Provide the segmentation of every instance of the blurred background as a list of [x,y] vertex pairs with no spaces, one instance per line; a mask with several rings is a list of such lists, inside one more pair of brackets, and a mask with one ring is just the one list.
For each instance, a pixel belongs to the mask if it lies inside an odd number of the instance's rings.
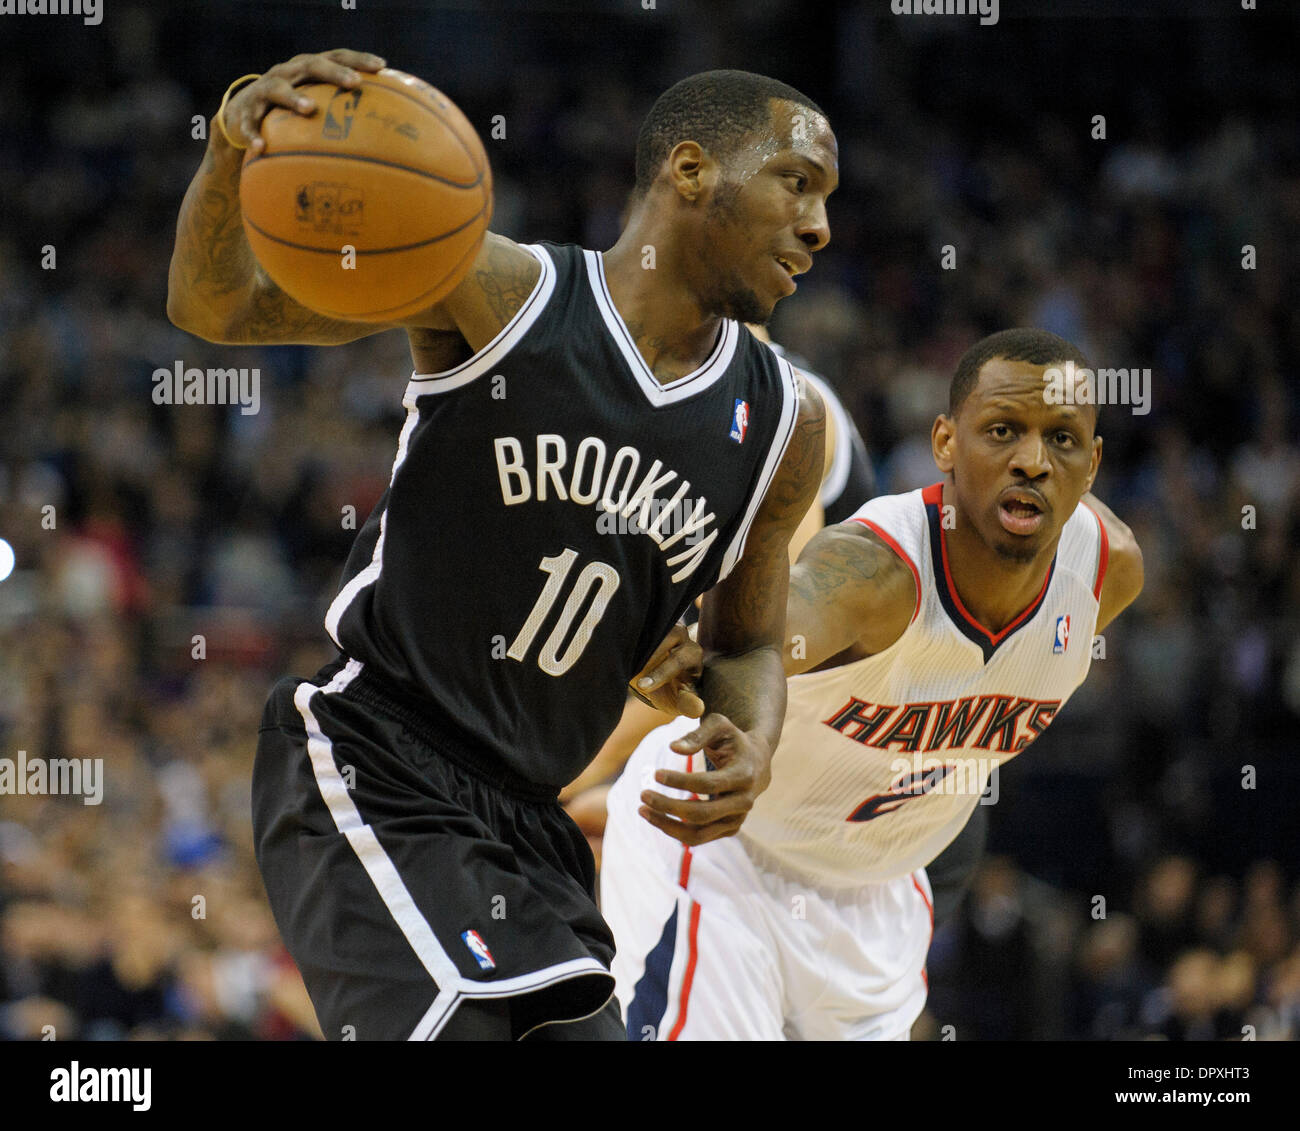
[[[963,907],[932,942],[929,1007],[914,1035],[963,1039],[1232,1039],[1300,1037],[1300,573],[1291,565],[1300,527],[1300,95],[1292,56],[1300,19],[1221,3],[1005,3],[994,27],[970,17],[893,16],[888,1],[811,5],[785,0],[477,4],[315,3],[145,4],[106,0],[96,27],[71,16],[0,16],[0,532],[16,563],[0,587],[0,758],[103,758],[104,799],[0,795],[0,1036],[16,1038],[226,1038],[303,1039],[317,1035],[312,1011],[269,915],[251,851],[248,778],[264,699],[279,674],[310,675],[334,654],[321,624],[354,533],[339,517],[348,505],[364,520],[389,475],[411,360],[400,332],[333,349],[214,347],[173,328],[164,309],[177,208],[205,150],[191,119],[210,119],[228,82],[305,50],[368,48],[447,91],[482,132],[497,176],[496,231],[609,248],[633,174],[635,132],[655,96],[681,76],[722,65],[762,71],[797,86],[827,109],[840,144],[841,187],[829,204],[833,241],[772,323],[773,335],[835,384],[867,439],[885,493],[934,482],[928,435],[958,356],[981,335],[1015,325],[1040,325],[1079,343],[1098,365],[1152,368],[1152,412],[1104,411],[1104,461],[1095,491],[1134,528],[1146,556],[1146,591],[1105,636],[1105,656],[1041,741],[1002,772],[987,858]],[[152,371],[175,365],[261,367],[261,409],[154,405]],[[505,115],[506,139],[487,139],[496,114]],[[957,268],[940,269],[941,247],[952,244]]]

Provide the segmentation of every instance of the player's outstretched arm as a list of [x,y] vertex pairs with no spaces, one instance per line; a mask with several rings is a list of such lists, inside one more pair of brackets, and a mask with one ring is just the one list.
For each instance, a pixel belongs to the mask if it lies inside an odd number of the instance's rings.
[[770,763],[784,722],[786,691],[782,658],[789,573],[788,543],[818,491],[824,462],[825,409],[815,390],[803,383],[795,432],[748,535],[744,555],[726,579],[705,595],[701,611],[700,642],[705,654],[705,669],[698,686],[707,710],[700,726],[671,745],[681,755],[704,751],[715,769],[697,773],[660,770],[655,775],[659,784],[700,794],[703,800],[675,799],[651,790],[643,792],[640,813],[649,822],[685,844],[694,845],[735,834],[756,799],[771,781]]
[[1096,628],[1098,633],[1135,600],[1142,590],[1144,581],[1144,567],[1142,553],[1131,530],[1104,504],[1092,494],[1084,494],[1082,501],[1094,510],[1106,528],[1108,544],[1108,566],[1102,588]]
[[860,523],[850,521],[822,529],[810,542],[791,571],[787,609],[784,665],[787,676],[805,672],[850,649],[860,656],[875,654],[891,646],[904,633],[916,609],[917,593],[915,579],[910,569],[874,531]]

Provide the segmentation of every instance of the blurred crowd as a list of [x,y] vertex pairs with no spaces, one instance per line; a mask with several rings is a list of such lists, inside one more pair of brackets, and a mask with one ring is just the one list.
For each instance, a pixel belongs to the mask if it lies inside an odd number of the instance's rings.
[[[480,127],[504,113],[507,138],[488,144],[497,182],[497,231],[609,247],[632,179],[632,140],[653,96],[683,74],[721,64],[768,71],[803,88],[828,110],[839,139],[842,188],[830,203],[833,242],[772,323],[773,335],[835,383],[864,433],[888,493],[934,481],[928,436],[958,356],[983,334],[1014,325],[1040,325],[1078,343],[1099,366],[1152,368],[1152,410],[1103,409],[1104,461],[1095,491],[1132,526],[1145,553],[1146,590],[1106,635],[1088,681],[1032,750],[1005,769],[987,857],[962,908],[934,936],[930,1004],[915,1035],[935,1038],[1300,1038],[1300,572],[1290,567],[1300,525],[1300,141],[1283,37],[1117,19],[1090,22],[1092,69],[1079,66],[1080,36],[1062,21],[1007,21],[979,37],[900,25],[861,3],[801,16],[793,0],[767,0],[637,24],[593,4],[587,34],[604,48],[574,52],[574,27],[537,13],[491,24],[468,13],[378,9],[366,35],[321,8],[318,30],[248,6],[223,15],[117,4],[98,29],[17,26],[0,49],[0,147],[6,155],[0,235],[0,531],[17,564],[0,586],[0,757],[103,759],[104,799],[0,794],[0,1037],[301,1039],[318,1035],[310,1005],[271,920],[252,855],[248,779],[264,699],[279,674],[311,675],[333,655],[321,623],[353,536],[388,481],[411,359],[400,333],[329,349],[219,347],[189,337],[166,321],[166,284],[176,213],[206,144],[192,135],[232,78],[298,52],[339,44],[373,49],[449,91]],[[261,410],[153,404],[151,373],[175,365],[259,367]],[[1138,85],[1107,82],[1142,45],[1155,52]],[[816,57],[792,61],[784,47],[797,34],[825,46]],[[1077,90],[1043,94],[1042,73],[1073,75]]]

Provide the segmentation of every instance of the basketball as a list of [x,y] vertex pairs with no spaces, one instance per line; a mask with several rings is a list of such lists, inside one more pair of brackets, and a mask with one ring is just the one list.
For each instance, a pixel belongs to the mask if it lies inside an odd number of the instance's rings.
[[444,299],[465,276],[484,238],[493,209],[491,172],[481,141],[465,115],[439,90],[411,75],[385,67],[350,90],[322,83],[299,86],[296,92],[315,101],[317,111],[308,117],[275,107],[262,122],[263,152],[245,156],[240,183],[240,200],[245,232],[256,258],[274,282],[299,303],[319,313],[347,320],[381,322],[407,317]]

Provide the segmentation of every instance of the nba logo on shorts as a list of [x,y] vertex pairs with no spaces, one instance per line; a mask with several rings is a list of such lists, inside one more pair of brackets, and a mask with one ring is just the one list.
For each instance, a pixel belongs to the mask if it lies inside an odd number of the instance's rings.
[[481,970],[487,971],[495,969],[496,964],[486,944],[477,932],[471,929],[462,932],[461,937],[475,958]]
[[1056,618],[1055,637],[1052,650],[1054,654],[1063,654],[1067,650],[1070,626],[1070,618],[1067,614]]
[[733,419],[730,434],[730,438],[739,443],[743,442],[747,429],[749,417],[749,407],[747,401],[737,398],[734,403]]

